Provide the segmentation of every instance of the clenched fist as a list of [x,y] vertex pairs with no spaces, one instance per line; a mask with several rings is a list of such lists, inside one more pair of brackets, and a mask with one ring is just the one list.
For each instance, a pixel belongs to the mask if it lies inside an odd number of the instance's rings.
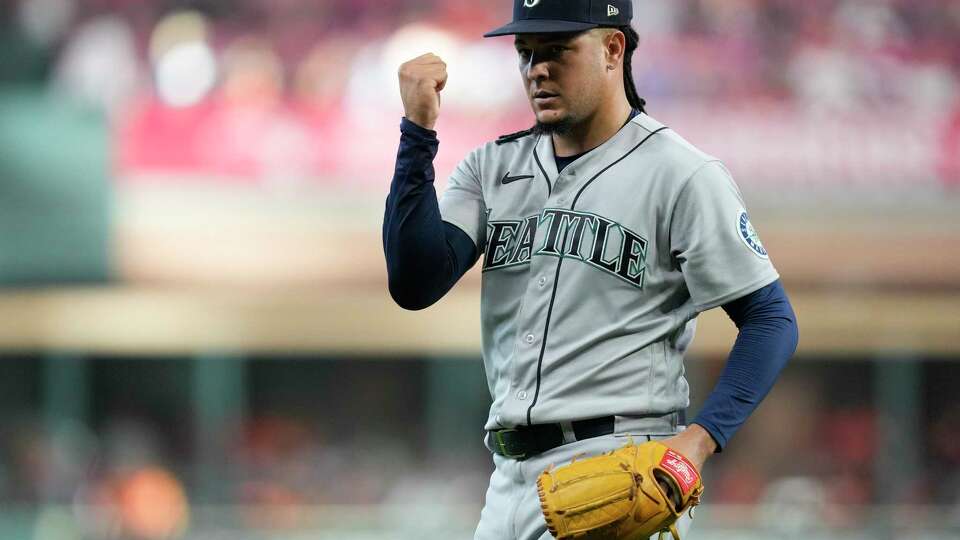
[[401,97],[407,119],[426,129],[434,129],[440,110],[440,93],[444,88],[447,81],[447,73],[446,64],[436,55],[429,53],[404,63],[399,70],[399,80]]

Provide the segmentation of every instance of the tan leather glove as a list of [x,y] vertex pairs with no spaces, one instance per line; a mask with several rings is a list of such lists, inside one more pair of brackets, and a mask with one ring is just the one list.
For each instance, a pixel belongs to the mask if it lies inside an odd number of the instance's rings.
[[680,540],[675,523],[684,512],[699,504],[703,489],[699,472],[685,457],[656,441],[636,445],[632,444],[604,455],[573,461],[569,464],[542,472],[537,482],[541,505],[548,529],[557,540],[646,540],[659,532],[661,538],[669,531],[676,540]]

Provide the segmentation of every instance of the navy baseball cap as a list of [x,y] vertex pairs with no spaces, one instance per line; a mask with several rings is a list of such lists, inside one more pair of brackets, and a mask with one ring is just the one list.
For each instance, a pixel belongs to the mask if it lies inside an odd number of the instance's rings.
[[577,32],[600,27],[625,26],[630,24],[633,14],[632,0],[514,0],[513,21],[484,35],[486,37],[533,33],[562,33]]

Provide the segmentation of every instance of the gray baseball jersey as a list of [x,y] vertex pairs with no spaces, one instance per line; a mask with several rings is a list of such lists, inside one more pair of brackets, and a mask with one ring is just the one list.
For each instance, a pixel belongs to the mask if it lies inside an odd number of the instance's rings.
[[458,165],[440,202],[443,219],[468,233],[482,254],[482,339],[484,364],[493,401],[486,429],[568,421],[613,415],[627,417],[669,413],[688,407],[689,395],[682,357],[693,337],[696,314],[740,297],[776,281],[779,277],[749,220],[741,194],[725,167],[646,114],[640,114],[602,145],[573,162],[558,175],[551,137],[531,135],[500,144],[489,143],[472,152]]

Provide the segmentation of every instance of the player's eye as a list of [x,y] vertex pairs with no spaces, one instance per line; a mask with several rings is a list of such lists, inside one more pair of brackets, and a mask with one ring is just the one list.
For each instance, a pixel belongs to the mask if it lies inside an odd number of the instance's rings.
[[567,48],[566,47],[558,45],[555,45],[550,47],[550,54],[553,56],[558,56],[563,55],[561,54],[567,50]]

